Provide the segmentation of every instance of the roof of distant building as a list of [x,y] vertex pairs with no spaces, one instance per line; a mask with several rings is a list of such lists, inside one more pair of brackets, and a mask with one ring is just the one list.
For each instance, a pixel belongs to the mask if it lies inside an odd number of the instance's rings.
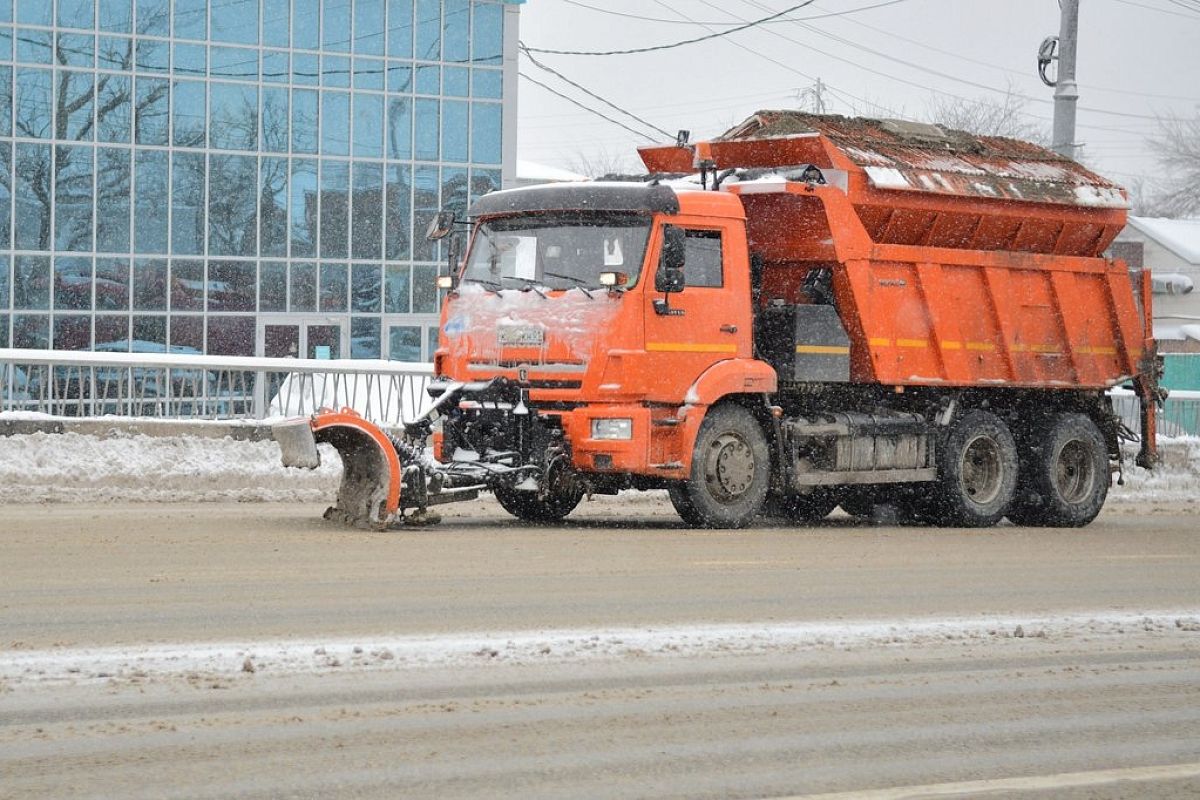
[[1129,225],[1190,263],[1200,265],[1200,219],[1172,219],[1129,216],[1128,221]]
[[588,180],[588,177],[568,170],[549,166],[526,160],[517,159],[516,168],[518,181],[529,183],[538,182],[575,182]]

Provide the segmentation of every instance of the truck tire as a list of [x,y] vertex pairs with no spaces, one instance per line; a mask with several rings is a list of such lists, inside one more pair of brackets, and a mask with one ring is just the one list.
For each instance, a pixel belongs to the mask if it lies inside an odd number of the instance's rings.
[[1018,474],[1018,457],[1014,440],[1007,426],[993,414],[978,409],[966,413],[954,422],[938,452],[938,481],[928,486],[932,495],[920,505],[938,525],[962,527],[988,527],[997,523],[1008,511],[1016,490]]
[[671,501],[681,518],[691,526],[713,528],[741,528],[750,524],[762,509],[770,481],[770,455],[766,439],[758,422],[750,412],[738,405],[728,403],[712,407],[700,426],[692,458],[690,477],[669,487]]
[[773,492],[767,495],[763,511],[764,515],[785,519],[797,523],[810,523],[823,519],[838,506],[839,500],[835,491],[827,487],[814,487],[812,491],[806,494],[800,493],[783,493]]
[[1007,516],[1014,524],[1031,526],[1080,527],[1087,525],[1098,515],[1105,501],[1111,479],[1107,450],[1103,436],[1094,422],[1084,414],[1064,413],[1051,418],[1021,453],[1020,477],[1017,498]]
[[579,490],[564,493],[552,494],[544,499],[539,499],[536,492],[528,491],[519,491],[510,487],[498,486],[494,491],[496,498],[505,511],[523,521],[535,523],[550,523],[562,520],[579,504],[583,493]]
[[843,487],[840,495],[840,505],[843,511],[853,517],[869,520],[876,519],[876,506],[889,506],[894,513],[896,521],[905,524],[928,522],[928,514],[922,494],[929,490],[922,488],[933,484],[889,484],[885,485],[868,485]]

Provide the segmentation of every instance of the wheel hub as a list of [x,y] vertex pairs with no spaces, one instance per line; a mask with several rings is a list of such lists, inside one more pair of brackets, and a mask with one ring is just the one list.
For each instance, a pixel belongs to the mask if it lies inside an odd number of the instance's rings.
[[748,444],[739,435],[728,433],[716,438],[711,445],[705,465],[705,478],[714,497],[726,500],[732,500],[738,498],[750,488],[754,475],[754,461],[753,454]]
[[1066,443],[1059,452],[1055,462],[1054,477],[1056,488],[1063,500],[1069,503],[1076,503],[1085,499],[1092,490],[1093,482],[1095,478],[1093,464],[1088,447],[1084,442],[1073,440]]
[[1000,446],[995,440],[988,436],[978,436],[969,442],[963,452],[960,474],[963,490],[972,501],[981,505],[986,505],[996,499],[1000,492],[1003,484],[1003,467]]

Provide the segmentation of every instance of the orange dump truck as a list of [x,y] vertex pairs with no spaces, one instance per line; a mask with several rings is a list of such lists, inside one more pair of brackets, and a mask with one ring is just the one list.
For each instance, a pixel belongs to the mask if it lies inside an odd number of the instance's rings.
[[350,465],[335,512],[350,521],[384,525],[433,505],[491,490],[505,509],[524,520],[551,521],[567,516],[584,495],[665,488],[682,519],[697,526],[742,527],[764,512],[809,522],[839,506],[855,516],[881,513],[944,525],[987,526],[1007,517],[1022,525],[1079,526],[1097,516],[1121,459],[1122,428],[1104,390],[1131,381],[1143,402],[1141,465],[1153,464],[1158,362],[1151,334],[1149,277],[1102,255],[1127,219],[1125,192],[1080,165],[1027,142],[971,135],[925,124],[763,111],[716,140],[641,149],[649,175],[630,180],[540,186],[492,193],[476,201],[467,255],[448,277],[430,412],[394,441],[353,415],[319,415],[282,433],[281,440],[332,440]]

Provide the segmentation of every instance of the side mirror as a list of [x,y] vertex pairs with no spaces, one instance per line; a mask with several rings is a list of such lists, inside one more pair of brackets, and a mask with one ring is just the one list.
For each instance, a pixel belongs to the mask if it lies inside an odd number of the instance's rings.
[[444,238],[453,232],[453,227],[456,220],[456,216],[454,210],[447,210],[445,211],[440,211],[429,224],[426,231],[426,238],[431,241],[436,241]]
[[659,265],[655,278],[655,287],[657,291],[665,293],[679,292],[683,290],[685,283],[683,270],[685,261],[685,233],[683,229],[669,224],[663,228],[663,246]]

